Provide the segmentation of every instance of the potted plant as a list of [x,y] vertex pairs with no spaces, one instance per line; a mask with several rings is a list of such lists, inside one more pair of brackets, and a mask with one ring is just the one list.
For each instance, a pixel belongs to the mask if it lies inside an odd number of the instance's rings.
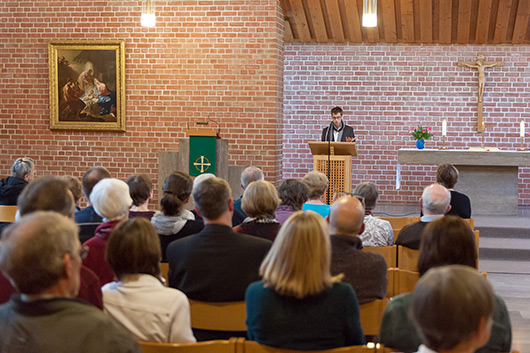
[[428,139],[433,136],[433,134],[430,127],[423,127],[419,124],[418,127],[411,130],[409,132],[414,139],[416,139],[416,145],[418,149],[423,149],[424,147],[424,141]]

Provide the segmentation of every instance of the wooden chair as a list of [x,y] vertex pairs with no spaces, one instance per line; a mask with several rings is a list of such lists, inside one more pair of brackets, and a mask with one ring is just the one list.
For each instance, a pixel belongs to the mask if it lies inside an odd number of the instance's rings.
[[475,241],[477,250],[477,257],[479,254],[479,232],[480,234],[479,230],[474,230],[473,232],[475,237]]
[[415,289],[414,288],[420,277],[419,273],[414,271],[404,270],[397,268],[392,269],[388,269],[386,273],[391,273],[393,280],[393,296],[411,292]]
[[394,234],[394,242],[397,238],[399,233],[404,226],[420,221],[420,217],[416,216],[410,216],[408,217],[378,217],[378,218],[389,221],[391,224]]
[[166,262],[161,262],[160,265],[161,276],[165,279],[166,283],[166,286],[168,286],[168,278],[169,264]]
[[462,220],[469,224],[470,227],[473,231],[474,229],[474,220],[473,218],[465,219],[465,218]]
[[397,266],[397,247],[398,246],[394,245],[393,246],[389,246],[369,247],[363,247],[363,251],[370,252],[378,253],[384,257],[387,264],[387,268],[393,268]]
[[245,340],[242,344],[243,348],[244,349],[240,350],[238,345],[237,353],[376,353],[383,352],[383,347],[380,345],[374,345],[374,347],[362,346],[351,346],[332,349],[326,350],[309,350],[311,351],[297,350],[285,349],[272,347],[260,344],[258,342]]
[[162,343],[154,342],[138,341],[139,344],[143,353],[236,353],[236,344],[237,338],[231,338],[228,340],[216,340],[193,343]]
[[412,249],[402,246],[398,246],[398,251],[397,268],[407,270],[418,272],[418,268],[417,266],[419,255],[419,250]]
[[11,223],[15,222],[15,216],[18,209],[18,207],[16,206],[1,205],[0,208],[0,222],[4,222]]
[[380,299],[364,304],[360,305],[360,316],[361,324],[363,331],[364,335],[378,335],[384,310],[389,299]]
[[189,299],[190,305],[191,327],[195,329],[211,330],[216,331],[248,331],[245,323],[246,317],[246,307],[244,301],[236,302],[202,302]]
[[393,271],[397,268],[387,268],[387,287],[386,298],[390,298],[394,296],[394,281],[395,271]]

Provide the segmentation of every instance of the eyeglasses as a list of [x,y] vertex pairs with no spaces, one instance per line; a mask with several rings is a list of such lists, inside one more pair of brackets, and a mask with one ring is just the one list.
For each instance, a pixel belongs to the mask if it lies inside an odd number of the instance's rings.
[[81,259],[85,260],[89,252],[89,247],[85,245],[83,245],[79,251],[79,253],[78,253]]
[[363,196],[351,193],[345,192],[335,192],[333,201],[335,201],[340,198],[344,196],[350,196],[355,198],[360,201],[363,207],[365,207],[365,199]]

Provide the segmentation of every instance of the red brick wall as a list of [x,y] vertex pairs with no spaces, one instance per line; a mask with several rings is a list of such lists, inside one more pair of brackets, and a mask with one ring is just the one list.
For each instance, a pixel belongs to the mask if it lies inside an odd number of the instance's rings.
[[[283,148],[284,178],[299,178],[312,169],[312,160],[306,141],[320,139],[321,131],[330,121],[330,108],[340,105],[345,111],[344,120],[354,127],[359,140],[358,147],[359,156],[353,162],[353,185],[363,181],[374,181],[381,189],[380,202],[416,203],[423,187],[435,181],[435,167],[402,165],[402,185],[400,190],[395,189],[398,148],[413,148],[416,142],[409,137],[408,131],[419,124],[432,127],[435,134],[434,139],[426,141],[426,148],[439,148],[441,144],[441,128],[443,119],[447,119],[448,126],[447,147],[461,149],[480,147],[481,135],[472,127],[476,124],[477,70],[458,67],[457,61],[475,61],[478,53],[484,54],[487,61],[505,61],[505,67],[487,69],[484,99],[484,114],[486,125],[493,127],[485,133],[487,145],[505,150],[514,150],[520,147],[519,122],[525,120],[527,132],[530,130],[530,46],[468,46],[464,45],[436,46],[377,44],[286,44],[284,51],[284,141]],[[530,168],[519,168],[519,205],[530,205]],[[530,149],[530,137],[527,133],[526,149]]]
[[[80,177],[90,166],[105,165],[114,176],[123,179],[133,173],[148,173],[157,183],[158,151],[178,150],[178,139],[185,136],[186,123],[209,118],[220,122],[223,138],[230,139],[230,164],[239,165],[254,164],[263,168],[269,180],[279,181],[281,166],[281,141],[277,131],[281,129],[282,113],[283,16],[276,0],[188,0],[184,1],[154,0],[153,5],[157,18],[157,28],[149,29],[140,27],[141,1],[55,1],[43,0],[23,1],[1,0],[0,10],[0,176],[8,175],[11,164],[18,156],[30,156],[37,160],[38,174],[68,174]],[[63,131],[49,131],[48,88],[48,42],[54,40],[86,40],[112,39],[125,41],[126,63],[126,107],[127,133]]]

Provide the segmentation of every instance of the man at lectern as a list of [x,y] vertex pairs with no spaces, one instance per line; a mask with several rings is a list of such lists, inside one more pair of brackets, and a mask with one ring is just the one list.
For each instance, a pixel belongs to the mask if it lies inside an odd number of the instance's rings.
[[343,115],[343,110],[339,107],[335,107],[331,110],[332,122],[329,126],[323,129],[322,136],[322,141],[329,141],[351,142],[355,142],[356,140],[353,128],[350,126],[346,125],[342,119]]

